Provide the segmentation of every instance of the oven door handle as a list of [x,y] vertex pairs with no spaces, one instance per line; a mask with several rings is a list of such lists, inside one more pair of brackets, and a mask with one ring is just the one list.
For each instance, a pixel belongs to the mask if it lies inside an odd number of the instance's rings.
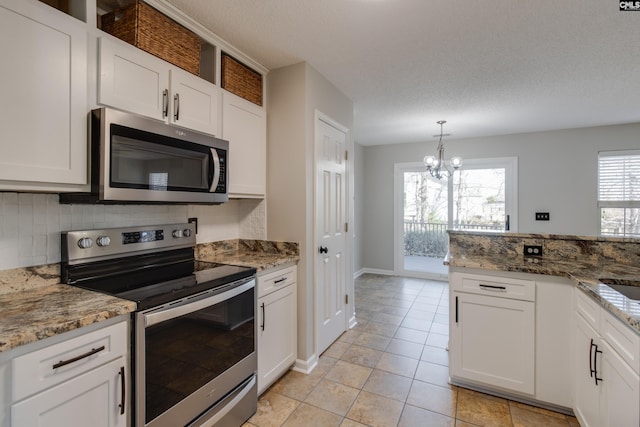
[[169,308],[144,314],[145,327],[149,327],[162,322],[198,311],[232,298],[242,293],[255,287],[255,279],[251,278],[248,282],[232,288],[226,291],[203,299],[192,301],[187,300],[185,304],[176,306]]

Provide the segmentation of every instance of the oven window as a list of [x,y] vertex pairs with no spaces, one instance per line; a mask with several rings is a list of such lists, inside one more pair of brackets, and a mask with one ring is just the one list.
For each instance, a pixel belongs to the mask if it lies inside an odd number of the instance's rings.
[[182,400],[255,351],[254,298],[254,288],[223,302],[189,314],[160,323],[145,329],[145,350],[146,422],[149,422]]

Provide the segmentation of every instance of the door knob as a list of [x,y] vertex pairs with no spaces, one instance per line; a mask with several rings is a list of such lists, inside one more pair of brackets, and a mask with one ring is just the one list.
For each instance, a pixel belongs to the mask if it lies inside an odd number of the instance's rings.
[[321,254],[324,253],[328,253],[328,248],[323,246],[320,246],[319,251]]

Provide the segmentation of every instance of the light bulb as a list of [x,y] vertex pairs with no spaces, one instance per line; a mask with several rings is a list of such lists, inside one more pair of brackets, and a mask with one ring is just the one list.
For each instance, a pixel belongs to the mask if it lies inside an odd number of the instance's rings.
[[455,169],[457,169],[461,167],[463,163],[463,161],[461,157],[457,157],[457,156],[451,158],[449,164]]
[[428,168],[436,167],[438,162],[434,156],[425,156],[423,160],[425,166]]

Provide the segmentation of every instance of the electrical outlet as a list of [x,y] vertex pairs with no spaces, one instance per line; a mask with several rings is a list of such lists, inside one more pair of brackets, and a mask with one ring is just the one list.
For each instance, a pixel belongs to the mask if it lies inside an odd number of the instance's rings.
[[198,218],[196,217],[191,217],[193,218],[188,218],[188,223],[194,223],[195,227],[195,232],[197,235],[198,231]]
[[524,245],[524,255],[527,256],[536,256],[541,257],[542,255],[542,246],[540,245]]
[[550,220],[550,216],[549,212],[536,212],[535,215],[535,219],[538,221],[548,221]]

